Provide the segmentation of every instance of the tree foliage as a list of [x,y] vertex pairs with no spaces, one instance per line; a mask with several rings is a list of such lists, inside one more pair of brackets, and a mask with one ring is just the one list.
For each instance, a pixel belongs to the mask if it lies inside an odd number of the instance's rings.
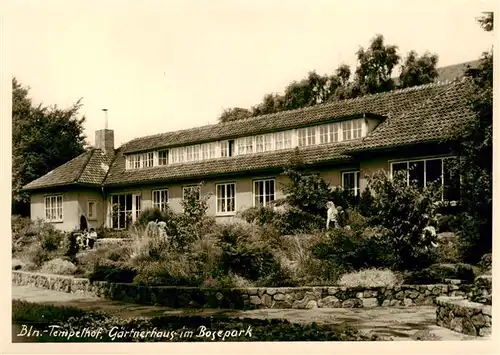
[[[473,83],[469,95],[470,106],[475,113],[473,118],[455,127],[454,139],[461,141],[454,151],[459,158],[459,163],[454,166],[454,171],[460,175],[461,194],[460,205],[460,214],[457,219],[460,225],[461,233],[461,246],[462,256],[466,262],[478,262],[483,255],[492,251],[492,228],[493,148],[493,52],[489,51],[482,54],[478,68],[467,70],[467,75]],[[477,21],[487,31],[491,31],[493,27],[493,13],[487,13]]]
[[26,194],[20,191],[23,186],[63,164],[84,152],[85,148],[85,140],[83,124],[86,118],[78,116],[81,105],[80,100],[68,108],[62,109],[55,106],[48,107],[40,105],[35,106],[29,96],[29,88],[25,87],[13,77],[12,82],[12,155],[13,159],[12,180],[13,213],[21,213],[26,214],[27,198]]
[[419,58],[415,51],[410,51],[403,64],[402,63],[401,73],[399,77],[399,86],[403,88],[426,84],[433,82],[437,78],[438,74],[436,68],[438,60],[438,56],[434,54],[426,53]]
[[[331,74],[320,75],[315,71],[310,71],[306,77],[299,80],[295,80],[288,84],[284,90],[283,94],[269,93],[264,96],[261,102],[250,109],[239,108],[225,109],[219,118],[219,122],[226,122],[289,110],[312,106],[325,102],[352,98],[372,93],[387,91],[399,87],[393,80],[393,73],[400,61],[400,56],[397,51],[398,47],[391,44],[386,44],[382,35],[376,35],[365,50],[362,46],[356,53],[358,64],[354,71],[346,64],[342,64]],[[405,62],[402,66],[403,71],[400,77],[401,87],[415,86],[431,82],[437,75],[436,69],[437,55],[426,53],[420,57],[412,50],[408,55]]]
[[359,95],[363,95],[392,90],[394,87],[394,82],[391,76],[394,69],[399,62],[400,57],[397,53],[397,46],[393,45],[386,45],[382,35],[377,35],[372,41],[370,45],[366,50],[361,47],[356,54],[358,62],[358,66],[355,72],[354,88]]

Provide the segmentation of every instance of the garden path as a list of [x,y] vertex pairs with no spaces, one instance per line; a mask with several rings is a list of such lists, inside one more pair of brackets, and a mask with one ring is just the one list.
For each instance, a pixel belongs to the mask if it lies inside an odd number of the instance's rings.
[[139,316],[150,317],[165,315],[224,315],[230,317],[275,318],[286,319],[291,322],[304,323],[315,322],[319,324],[349,323],[363,332],[376,334],[384,337],[389,336],[396,340],[409,340],[418,331],[426,330],[436,336],[436,340],[474,340],[487,339],[464,335],[436,325],[436,307],[428,306],[410,307],[406,308],[388,307],[364,308],[353,309],[343,308],[334,309],[320,308],[306,310],[292,309],[227,310],[219,309],[174,309],[165,307],[140,305],[48,290],[29,286],[12,285],[12,299],[18,299],[32,302],[77,307],[91,311],[101,311],[121,317],[135,317]]

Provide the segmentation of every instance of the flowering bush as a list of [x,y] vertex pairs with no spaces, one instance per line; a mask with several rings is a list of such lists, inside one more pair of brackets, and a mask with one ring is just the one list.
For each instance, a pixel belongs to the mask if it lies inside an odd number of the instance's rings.
[[436,185],[430,184],[425,188],[420,188],[412,184],[406,185],[406,173],[395,174],[392,179],[385,172],[381,171],[369,176],[369,186],[374,191],[373,208],[374,213],[369,219],[369,224],[373,226],[381,226],[382,237],[390,241],[396,258],[395,263],[398,268],[409,269],[430,265],[433,257],[431,250],[432,244],[436,242],[435,234],[428,226],[435,223],[438,205],[436,201],[440,200],[440,192]]
[[372,268],[370,269],[366,269],[346,274],[343,275],[338,282],[339,286],[354,287],[393,287],[400,284],[402,280],[392,271],[388,269],[380,269]]
[[56,258],[46,262],[42,265],[41,270],[42,273],[46,273],[64,275],[70,275],[74,274],[77,268],[74,264],[69,261],[60,258]]

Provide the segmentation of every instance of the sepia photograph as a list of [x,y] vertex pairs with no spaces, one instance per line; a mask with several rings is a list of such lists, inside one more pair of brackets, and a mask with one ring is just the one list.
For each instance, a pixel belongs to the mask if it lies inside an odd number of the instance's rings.
[[10,222],[11,278],[11,345],[53,343],[218,343],[237,343],[236,352],[250,343],[393,343],[436,344],[453,341],[481,345],[492,341],[493,137],[493,91],[494,9],[472,6],[470,2],[445,2],[431,6],[382,0],[378,6],[369,2],[243,1],[87,1],[61,2],[14,1],[2,23],[5,30],[2,48],[10,59],[9,72],[2,71],[11,107],[11,185]]

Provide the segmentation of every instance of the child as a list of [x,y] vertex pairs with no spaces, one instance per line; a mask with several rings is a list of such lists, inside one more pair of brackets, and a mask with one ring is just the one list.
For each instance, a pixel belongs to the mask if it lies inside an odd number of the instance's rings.
[[328,231],[330,223],[332,220],[335,228],[338,228],[338,224],[337,219],[338,211],[335,205],[332,201],[328,201],[326,205],[327,209],[327,219],[326,228]]

